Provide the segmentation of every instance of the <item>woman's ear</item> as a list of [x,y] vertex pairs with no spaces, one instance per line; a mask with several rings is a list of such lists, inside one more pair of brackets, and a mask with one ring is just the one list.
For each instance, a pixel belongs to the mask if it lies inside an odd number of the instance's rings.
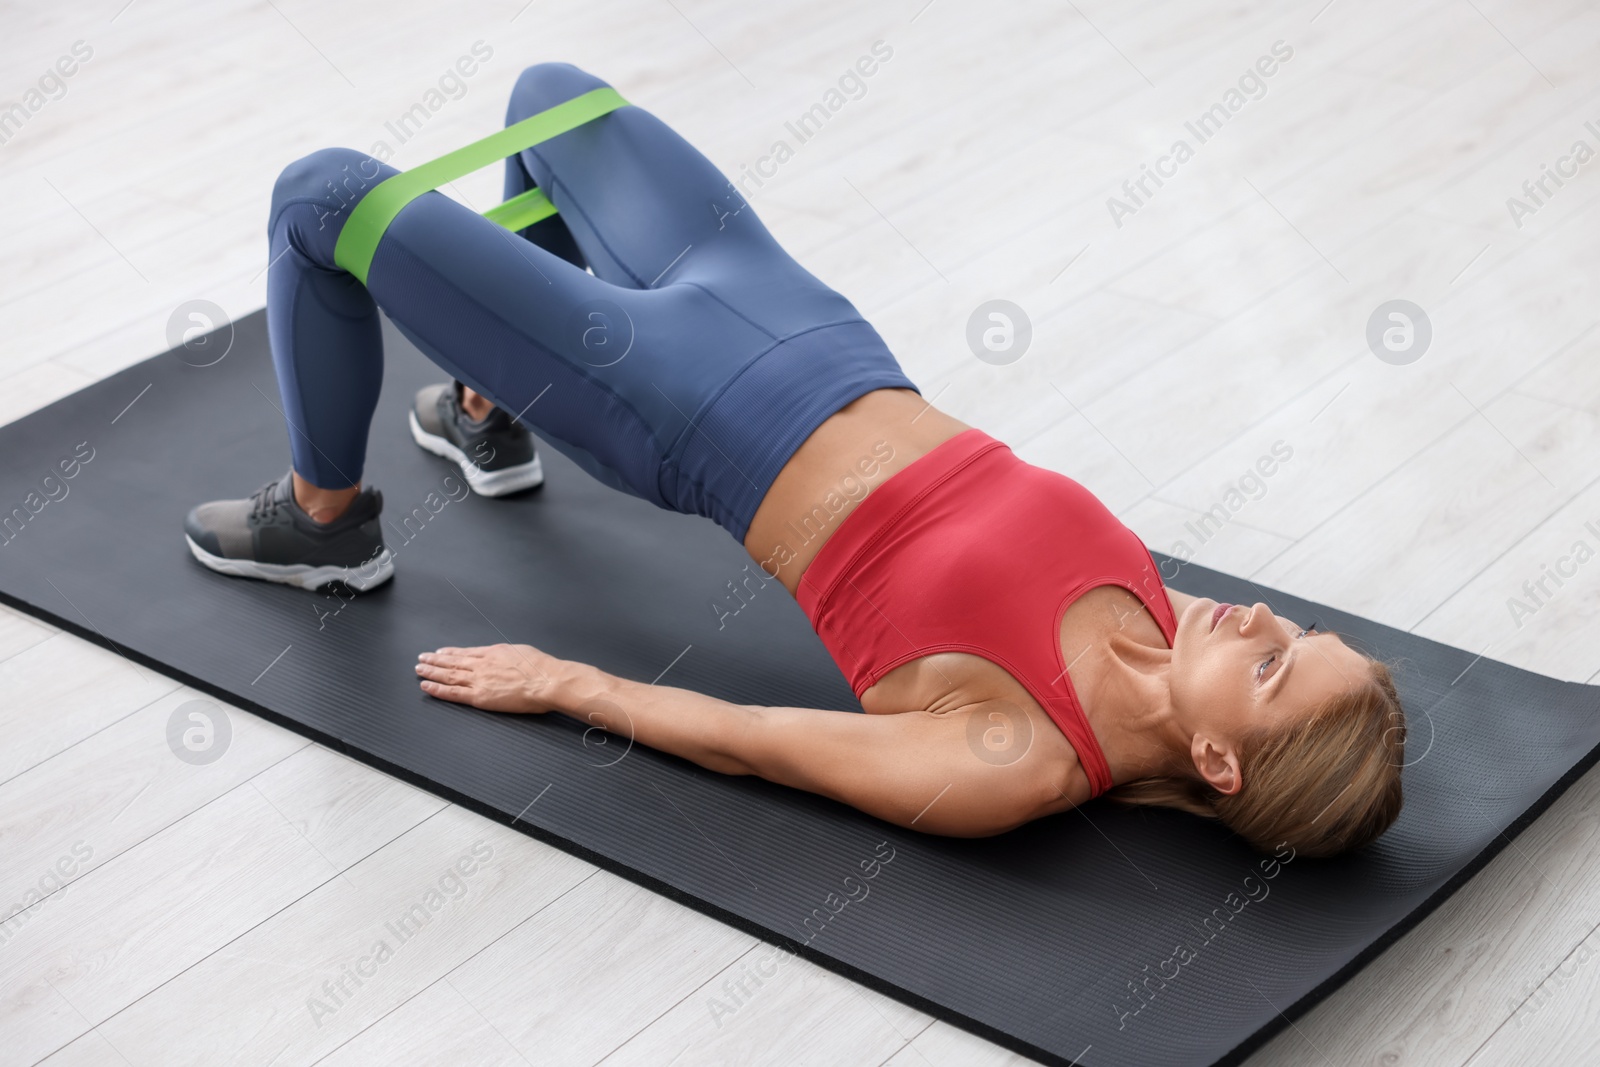
[[1234,795],[1242,786],[1242,777],[1237,753],[1231,745],[1216,743],[1206,735],[1197,733],[1191,741],[1191,758],[1200,777],[1223,795]]

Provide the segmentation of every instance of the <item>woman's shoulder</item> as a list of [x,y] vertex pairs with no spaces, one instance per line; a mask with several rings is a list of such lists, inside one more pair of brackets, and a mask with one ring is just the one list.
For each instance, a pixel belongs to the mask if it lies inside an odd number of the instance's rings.
[[1200,598],[1181,592],[1166,584],[1165,591],[1170,601],[1175,615],[1181,616],[1188,606]]

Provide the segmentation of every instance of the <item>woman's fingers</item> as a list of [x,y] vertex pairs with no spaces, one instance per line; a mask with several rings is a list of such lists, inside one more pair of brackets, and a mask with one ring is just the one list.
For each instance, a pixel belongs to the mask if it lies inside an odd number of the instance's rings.
[[425,679],[420,682],[421,689],[428,695],[447,701],[467,704],[471,703],[472,691],[465,687],[449,685]]
[[443,664],[449,666],[464,666],[493,657],[498,652],[514,648],[508,645],[495,646],[459,647],[447,646],[419,654],[418,660]]
[[431,695],[488,710],[540,714],[553,706],[546,691],[551,681],[550,669],[560,662],[537,649],[526,645],[498,644],[472,648],[444,647],[418,655],[415,671],[424,681],[423,690]]
[[448,685],[464,687],[470,686],[472,679],[471,671],[425,661],[417,664],[415,669],[417,674],[429,680]]

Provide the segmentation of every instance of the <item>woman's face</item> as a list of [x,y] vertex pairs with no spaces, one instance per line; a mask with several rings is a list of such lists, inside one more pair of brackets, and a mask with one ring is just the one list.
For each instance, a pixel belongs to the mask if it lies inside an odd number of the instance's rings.
[[1318,632],[1274,614],[1265,602],[1243,607],[1200,598],[1191,603],[1179,619],[1173,649],[1171,676],[1172,699],[1180,721],[1191,732],[1207,735],[1214,742],[1235,741],[1254,728],[1288,724],[1331,698],[1364,684],[1372,675],[1368,659],[1333,634]]

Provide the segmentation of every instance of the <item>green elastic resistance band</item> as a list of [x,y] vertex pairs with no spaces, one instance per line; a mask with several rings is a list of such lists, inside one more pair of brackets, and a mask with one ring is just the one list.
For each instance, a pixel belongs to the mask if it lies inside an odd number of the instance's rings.
[[484,217],[512,231],[517,231],[558,212],[556,207],[540,189],[534,188],[482,213]]
[[[585,93],[429,162],[386,179],[365,196],[351,213],[336,244],[334,261],[366,284],[371,262],[381,238],[394,218],[416,197],[628,104],[613,88],[604,87]],[[534,188],[483,213],[485,218],[516,231],[556,213],[556,208],[542,191]]]

